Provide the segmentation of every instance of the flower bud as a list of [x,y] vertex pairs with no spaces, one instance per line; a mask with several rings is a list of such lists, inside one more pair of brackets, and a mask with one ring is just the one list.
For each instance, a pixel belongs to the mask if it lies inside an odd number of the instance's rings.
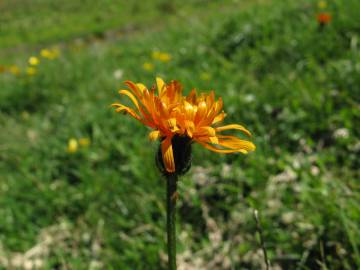
[[[186,136],[181,136],[175,135],[172,139],[172,144],[175,166],[175,170],[174,174],[179,176],[184,174],[190,169],[192,156],[191,151],[191,139]],[[172,174],[165,170],[166,169],[164,165],[162,153],[160,145],[156,155],[156,164],[161,173],[164,175]]]

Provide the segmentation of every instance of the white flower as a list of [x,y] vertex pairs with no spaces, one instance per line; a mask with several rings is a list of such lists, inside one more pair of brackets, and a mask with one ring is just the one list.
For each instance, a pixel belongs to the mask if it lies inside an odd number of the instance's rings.
[[123,77],[123,73],[124,73],[122,69],[118,69],[114,71],[113,75],[115,79],[119,80]]
[[349,130],[345,128],[341,128],[336,130],[335,131],[333,135],[336,139],[341,138],[345,139],[349,137]]

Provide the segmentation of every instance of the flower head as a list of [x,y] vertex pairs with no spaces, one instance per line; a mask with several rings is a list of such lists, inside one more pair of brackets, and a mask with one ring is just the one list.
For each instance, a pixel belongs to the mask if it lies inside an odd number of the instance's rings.
[[32,66],[28,67],[27,67],[26,71],[27,75],[31,76],[35,75],[37,71],[35,67],[30,67]]
[[161,139],[161,151],[163,163],[165,168],[168,173],[172,173],[176,171],[176,157],[180,155],[172,150],[179,147],[179,143],[190,142],[196,142],[210,150],[221,153],[230,153],[239,152],[245,154],[256,149],[252,142],[234,136],[224,135],[221,132],[232,129],[238,130],[247,136],[251,136],[250,132],[243,126],[236,124],[221,126],[217,125],[224,120],[226,114],[222,111],[223,103],[221,98],[215,99],[215,95],[213,91],[208,94],[202,93],[198,95],[194,88],[187,97],[182,95],[182,87],[180,83],[176,81],[172,81],[167,85],[161,78],[157,78],[157,95],[155,92],[155,85],[150,90],[144,85],[140,83],[136,84],[130,81],[124,82],[131,90],[120,90],[119,93],[129,97],[135,106],[135,110],[118,102],[111,105],[116,107],[116,112],[124,112],[154,130],[149,133],[150,140]]
[[147,71],[152,71],[154,69],[154,65],[153,64],[149,62],[145,62],[143,65],[143,69]]
[[78,141],[74,138],[70,138],[68,142],[67,148],[67,152],[69,153],[73,153],[77,152],[78,148]]
[[330,23],[330,22],[332,19],[332,18],[331,14],[327,13],[323,12],[325,13],[319,13],[317,16],[317,20],[320,25],[324,25]]
[[50,60],[52,60],[58,57],[60,52],[59,53],[59,49],[55,48],[51,49],[43,49],[40,51],[40,55],[44,58],[46,58]]
[[35,66],[39,64],[40,62],[39,58],[38,58],[34,56],[30,57],[28,61],[30,65]]
[[327,2],[323,0],[322,0],[318,2],[318,7],[321,9],[323,9],[327,7]]
[[152,57],[154,60],[158,60],[162,62],[169,62],[171,59],[171,55],[169,53],[157,51],[153,51],[152,53]]

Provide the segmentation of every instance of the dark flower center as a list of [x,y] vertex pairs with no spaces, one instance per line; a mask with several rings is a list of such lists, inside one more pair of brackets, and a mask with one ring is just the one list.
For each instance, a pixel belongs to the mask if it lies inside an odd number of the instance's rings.
[[[172,139],[172,144],[175,166],[175,171],[174,173],[178,175],[182,175],[184,174],[190,169],[191,165],[191,142],[192,144],[191,138],[190,138],[186,136],[181,136],[175,135]],[[156,162],[157,166],[161,172],[165,175],[169,174],[166,170],[164,164],[161,149],[161,145],[158,150],[156,158]]]

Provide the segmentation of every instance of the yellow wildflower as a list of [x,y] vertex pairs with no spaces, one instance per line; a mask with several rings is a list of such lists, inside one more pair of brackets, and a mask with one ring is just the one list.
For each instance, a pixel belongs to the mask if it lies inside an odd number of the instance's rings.
[[19,75],[20,73],[21,72],[19,67],[15,65],[11,65],[9,68],[9,72],[15,75]]
[[162,53],[160,54],[158,59],[163,62],[169,62],[171,59],[171,55],[167,53]]
[[327,2],[325,1],[319,1],[318,3],[318,7],[321,9],[325,9],[327,6]]
[[37,70],[35,67],[27,67],[26,71],[27,75],[32,76],[36,74]]
[[79,141],[80,146],[86,147],[90,145],[91,142],[89,138],[87,138],[83,137],[85,138],[80,138]]
[[72,139],[69,139],[67,148],[67,152],[69,153],[73,153],[77,152],[78,148],[78,141],[74,138],[70,138]]
[[220,97],[217,101],[213,91],[208,94],[202,93],[198,95],[194,88],[187,97],[182,95],[182,87],[180,83],[176,81],[172,81],[167,85],[161,78],[157,78],[157,96],[155,93],[155,87],[149,89],[144,85],[140,83],[136,84],[130,81],[124,82],[130,90],[120,90],[119,93],[129,97],[136,108],[136,110],[119,103],[111,104],[116,108],[116,112],[125,112],[145,125],[153,129],[148,135],[151,140],[161,140],[161,153],[164,167],[168,173],[172,173],[176,171],[173,147],[176,151],[177,145],[176,141],[180,141],[188,143],[195,142],[210,150],[221,153],[230,153],[239,152],[245,154],[251,151],[255,150],[255,145],[251,142],[234,136],[222,135],[221,132],[233,129],[238,130],[247,136],[251,136],[251,133],[244,127],[237,124],[233,124],[222,126],[217,125],[224,120],[226,114],[222,111],[223,103]]
[[48,49],[43,49],[40,51],[40,55],[44,58],[50,59],[50,60],[54,59],[58,57],[60,52],[59,51],[57,48],[55,48],[50,50]]
[[148,71],[152,71],[154,69],[154,65],[151,63],[147,62],[146,61],[143,65],[144,70]]
[[40,62],[39,58],[38,58],[34,56],[30,57],[28,61],[30,65],[35,66],[39,64]]
[[167,62],[171,60],[171,55],[165,52],[155,51],[153,51],[152,54],[152,58],[156,60],[162,61],[163,62]]
[[46,49],[42,49],[40,52],[40,55],[45,58],[50,58],[52,54],[50,50]]
[[152,54],[152,58],[156,60],[158,60],[161,53],[158,51],[153,51]]

